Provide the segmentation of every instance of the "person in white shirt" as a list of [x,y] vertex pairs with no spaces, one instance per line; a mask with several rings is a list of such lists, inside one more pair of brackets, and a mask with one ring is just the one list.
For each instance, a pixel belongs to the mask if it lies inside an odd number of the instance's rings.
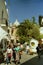
[[7,49],[7,54],[9,62],[10,63],[11,63],[11,59],[13,51],[12,50],[11,46],[9,44],[9,47]]
[[26,50],[27,55],[29,51],[29,45],[27,43]]

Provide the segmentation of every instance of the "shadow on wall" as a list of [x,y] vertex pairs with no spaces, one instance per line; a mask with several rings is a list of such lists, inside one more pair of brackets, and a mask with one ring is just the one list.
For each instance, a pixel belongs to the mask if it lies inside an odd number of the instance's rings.
[[27,61],[20,65],[43,65],[43,56],[39,59],[37,56]]

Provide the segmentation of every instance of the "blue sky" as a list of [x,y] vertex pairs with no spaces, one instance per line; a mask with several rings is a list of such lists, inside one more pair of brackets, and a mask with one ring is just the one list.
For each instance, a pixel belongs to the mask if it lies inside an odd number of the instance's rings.
[[[17,18],[19,22],[21,22],[26,19],[32,19],[33,16],[35,16],[37,22],[38,20],[39,15],[42,15],[43,17],[43,0],[6,0],[7,2],[7,7],[9,7],[9,18],[10,22],[14,22]],[[8,6],[8,1],[10,1],[10,4]]]

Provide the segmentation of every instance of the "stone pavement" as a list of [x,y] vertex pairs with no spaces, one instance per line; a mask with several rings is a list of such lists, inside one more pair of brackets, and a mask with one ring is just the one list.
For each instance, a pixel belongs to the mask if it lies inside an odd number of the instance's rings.
[[[40,59],[38,58],[37,54],[30,55],[28,54],[27,56],[27,54],[23,52],[23,54],[21,60],[21,65],[43,65],[43,54]],[[11,64],[7,64],[10,65],[16,65],[12,62]],[[3,63],[1,64],[0,65],[7,65]],[[20,65],[20,64],[19,63],[19,65]]]
[[[34,57],[36,57],[36,54],[32,55],[26,54],[24,51],[21,59],[21,61],[20,59],[21,64],[26,65],[22,63],[24,63],[33,58]],[[7,64],[10,65],[16,65],[12,62],[11,64]],[[3,63],[1,64],[0,65],[7,65]]]
[[[26,61],[21,64],[21,65],[43,65],[43,54],[40,59],[38,58],[37,54],[36,55],[26,55],[24,56],[25,59],[24,60],[26,59]],[[25,57],[25,56],[27,56]],[[26,58],[27,57],[27,58]]]

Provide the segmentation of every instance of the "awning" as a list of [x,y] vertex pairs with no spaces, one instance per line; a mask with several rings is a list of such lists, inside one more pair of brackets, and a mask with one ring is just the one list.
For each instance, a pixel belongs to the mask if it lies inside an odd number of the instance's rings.
[[0,41],[7,35],[9,34],[5,31],[5,30],[0,27]]

